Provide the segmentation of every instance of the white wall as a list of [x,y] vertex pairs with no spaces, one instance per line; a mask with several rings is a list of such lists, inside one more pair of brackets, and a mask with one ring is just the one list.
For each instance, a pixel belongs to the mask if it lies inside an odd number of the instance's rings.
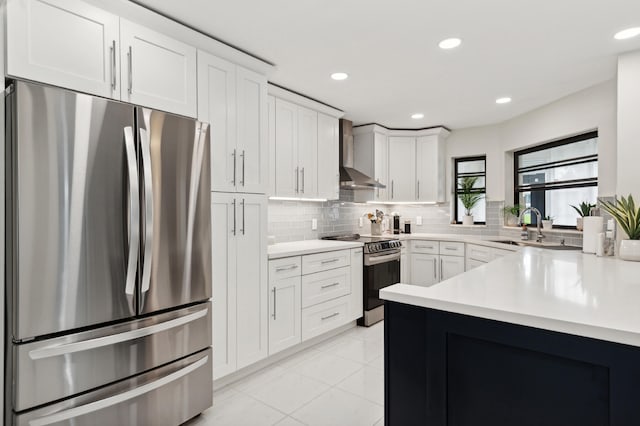
[[513,183],[512,151],[597,129],[599,133],[598,149],[599,157],[599,196],[610,196],[616,194],[616,128],[616,80],[610,80],[565,97],[545,106],[496,125],[464,129],[454,130],[447,140],[448,188],[452,188],[452,158],[463,156],[487,154],[487,198],[492,201],[506,200],[509,205],[512,201]]
[[640,200],[640,167],[639,163],[640,153],[640,50],[619,57],[618,64],[618,85],[617,89],[618,101],[617,105],[618,109],[617,129],[618,133],[617,156],[617,192],[619,196],[626,196],[631,193],[636,200]]

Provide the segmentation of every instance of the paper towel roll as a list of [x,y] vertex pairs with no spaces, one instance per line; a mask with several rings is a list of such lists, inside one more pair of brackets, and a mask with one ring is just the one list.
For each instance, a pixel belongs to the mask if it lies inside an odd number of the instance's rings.
[[595,253],[597,244],[597,235],[603,231],[603,217],[597,216],[588,216],[583,218],[583,253]]

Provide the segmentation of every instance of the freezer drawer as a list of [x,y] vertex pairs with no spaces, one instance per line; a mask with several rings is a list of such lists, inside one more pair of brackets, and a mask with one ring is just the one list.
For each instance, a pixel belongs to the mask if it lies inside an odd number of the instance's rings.
[[143,319],[52,339],[24,344],[13,344],[13,405],[16,412],[67,397],[138,374],[211,346],[211,302]]
[[180,424],[209,408],[212,404],[212,372],[211,349],[208,349],[183,359],[140,375],[71,399],[18,415],[14,414],[12,424],[35,426],[55,425],[82,426],[108,425],[175,426]]

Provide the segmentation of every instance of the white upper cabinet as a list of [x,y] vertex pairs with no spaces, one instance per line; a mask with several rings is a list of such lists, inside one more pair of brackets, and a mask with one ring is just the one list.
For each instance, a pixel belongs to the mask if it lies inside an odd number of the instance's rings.
[[121,42],[120,52],[122,71],[121,99],[128,102],[192,117],[197,117],[196,68],[196,48],[121,18],[120,26]]
[[31,0],[17,1],[7,1],[7,75],[32,80],[101,96],[120,98],[119,17],[79,1],[73,0]]
[[[355,169],[369,176],[386,187],[375,189],[374,196],[374,200],[379,201],[387,201],[390,193],[390,184],[388,178],[388,162],[389,158],[388,141],[387,135],[379,131],[384,129],[376,125],[366,125],[368,126],[357,127],[353,129],[354,137],[354,165]],[[356,191],[355,194],[356,201],[359,201],[359,194],[365,195],[364,201],[371,198],[360,191]]]
[[440,202],[445,200],[445,149],[443,139],[438,135],[419,136],[416,141],[416,201],[423,202]]
[[266,77],[248,70],[204,52],[198,51],[198,119],[211,123],[212,133],[212,178],[211,187],[213,191],[257,193],[266,193],[268,179],[267,114]]
[[342,116],[342,112],[274,86],[269,86],[270,97],[269,104],[269,138],[271,171],[270,176],[270,196],[314,199],[318,198],[335,199],[339,198],[339,183],[338,118]]
[[318,113],[318,142],[318,150],[317,161],[318,167],[317,174],[318,198],[335,199],[339,199],[339,176],[338,161],[335,160],[339,158],[339,133],[338,135],[339,127],[338,119],[322,113]]
[[100,96],[107,97],[191,117],[196,117],[196,48],[129,21],[78,0],[12,0],[7,3],[7,70],[9,76],[27,79]]
[[389,201],[411,201],[415,200],[416,190],[416,184],[415,137],[389,137]]

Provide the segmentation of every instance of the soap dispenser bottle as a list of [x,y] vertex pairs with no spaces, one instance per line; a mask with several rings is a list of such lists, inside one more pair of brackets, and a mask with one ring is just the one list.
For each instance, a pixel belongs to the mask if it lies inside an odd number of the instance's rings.
[[521,235],[521,240],[529,240],[529,235],[527,227],[523,223],[522,227],[520,237]]

